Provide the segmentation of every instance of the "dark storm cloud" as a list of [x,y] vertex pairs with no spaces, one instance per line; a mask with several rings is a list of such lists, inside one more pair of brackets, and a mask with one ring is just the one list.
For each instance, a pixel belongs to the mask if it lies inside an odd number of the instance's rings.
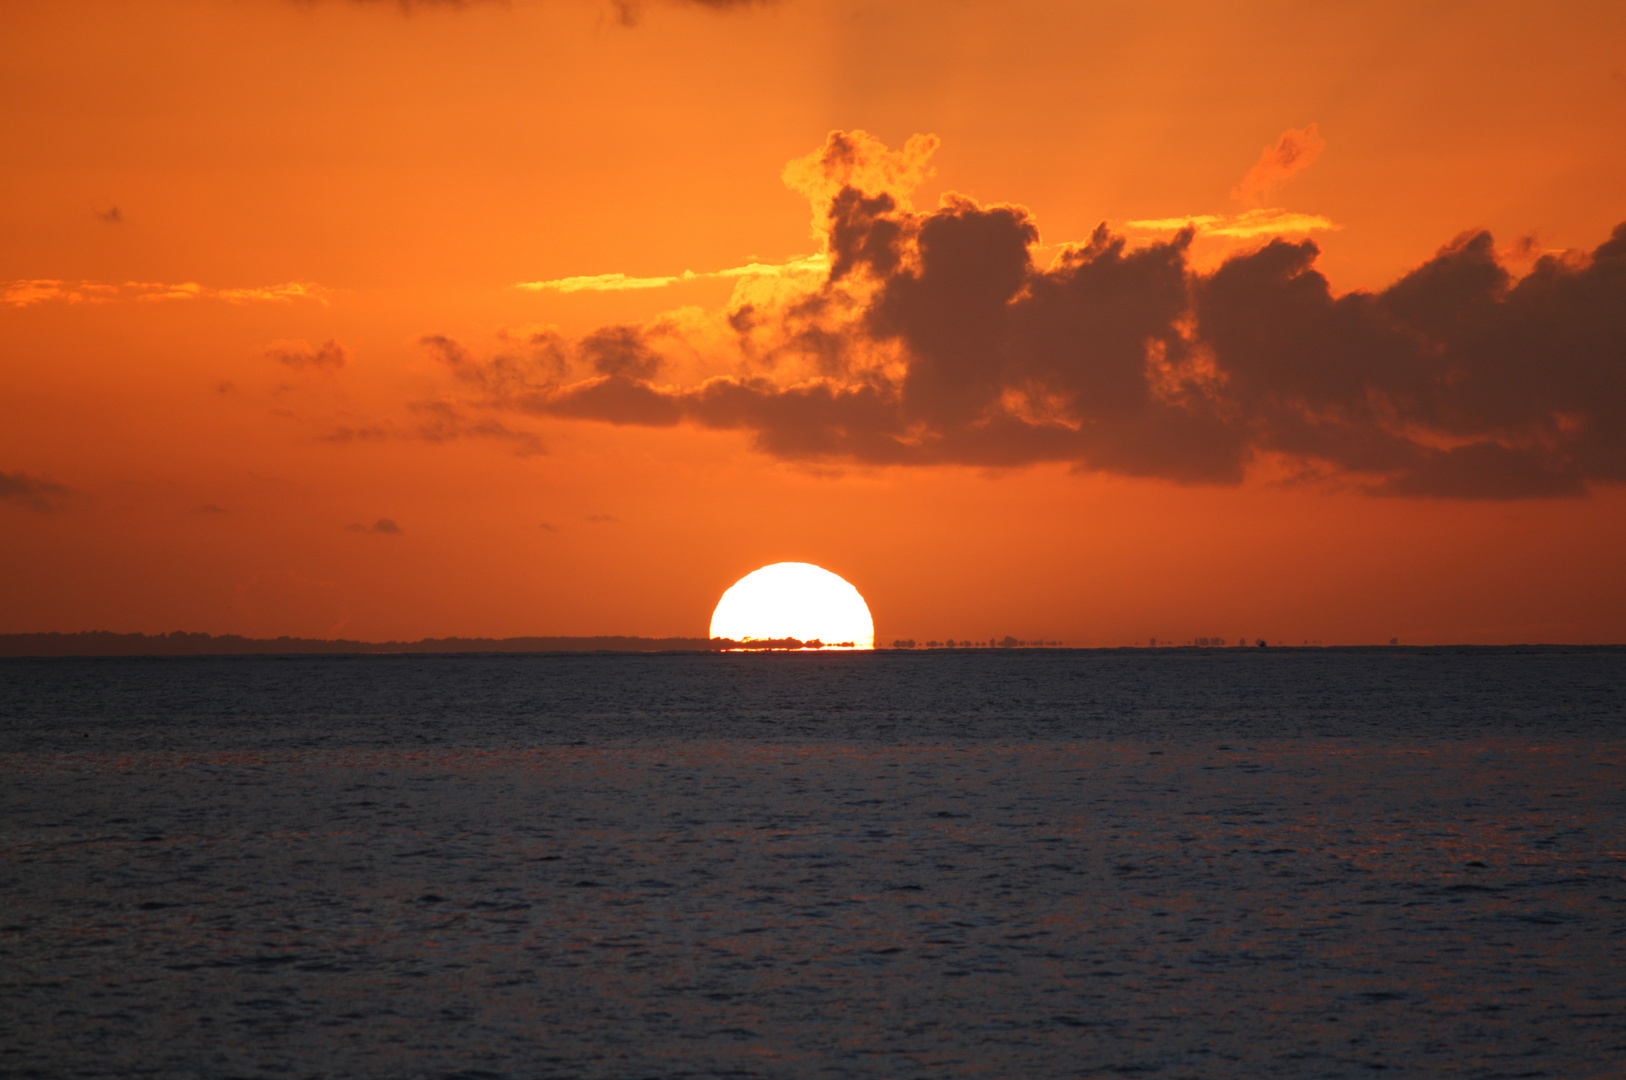
[[[486,391],[485,405],[525,412],[653,427],[680,424],[749,432],[759,450],[789,460],[1008,466],[1056,460],[1087,469],[1191,483],[1235,483],[1260,454],[1278,455],[1305,476],[1340,477],[1376,494],[1491,499],[1575,495],[1594,482],[1626,481],[1626,224],[1589,255],[1548,256],[1518,281],[1500,264],[1489,233],[1467,233],[1383,291],[1335,294],[1316,268],[1316,244],[1275,240],[1200,274],[1188,262],[1189,233],[1134,249],[1104,227],[1043,270],[1030,260],[1037,229],[1026,209],[949,197],[933,212],[910,213],[890,194],[846,187],[828,203],[828,277],[817,291],[773,307],[743,305],[728,316],[744,357],[738,373],[687,386],[661,385],[662,348],[674,331],[609,326],[576,342],[545,334],[482,362],[445,339],[426,339],[461,379]],[[816,375],[798,379],[775,368],[788,357]]]
[[69,493],[69,489],[60,484],[20,472],[14,473],[0,472],[0,501],[24,507],[39,512],[48,512],[56,508]]
[[1334,295],[1314,267],[1315,244],[1274,242],[1257,252],[1235,258],[1194,285],[1197,328],[1227,378],[1226,394],[1251,426],[1254,446],[1325,461],[1348,470],[1387,474],[1380,490],[1398,494],[1507,498],[1579,493],[1586,482],[1626,480],[1626,230],[1625,224],[1588,257],[1577,260],[1548,256],[1516,284],[1498,261],[1489,233],[1465,234],[1383,292]]

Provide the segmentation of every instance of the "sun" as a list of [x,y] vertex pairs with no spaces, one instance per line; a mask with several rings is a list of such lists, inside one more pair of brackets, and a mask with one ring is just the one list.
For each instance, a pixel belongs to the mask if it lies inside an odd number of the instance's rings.
[[855,587],[836,574],[809,563],[785,562],[765,566],[741,578],[721,596],[712,616],[709,636],[743,642],[792,638],[805,642],[816,640],[828,646],[868,650],[874,648],[874,628],[869,608]]

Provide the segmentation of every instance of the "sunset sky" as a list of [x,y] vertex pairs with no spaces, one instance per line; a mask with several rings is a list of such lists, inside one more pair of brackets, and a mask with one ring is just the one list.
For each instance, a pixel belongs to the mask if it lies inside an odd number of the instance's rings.
[[1626,7],[1618,3],[1102,3],[777,1],[0,0],[0,632],[101,630],[402,639],[455,635],[703,635],[722,590],[759,565],[806,560],[841,574],[868,599],[878,639],[1013,636],[1104,646],[1208,636],[1344,643],[1626,642],[1626,230]]

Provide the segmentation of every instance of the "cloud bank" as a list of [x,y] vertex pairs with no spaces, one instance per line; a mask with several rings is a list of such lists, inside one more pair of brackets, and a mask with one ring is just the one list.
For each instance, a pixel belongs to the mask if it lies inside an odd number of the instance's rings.
[[[936,141],[922,137],[893,152],[862,132],[833,132],[821,150],[787,169],[787,181],[810,197],[826,270],[798,289],[781,280],[741,279],[729,308],[712,327],[672,323],[607,327],[576,341],[543,331],[482,360],[444,336],[424,341],[469,391],[468,408],[646,426],[691,425],[748,432],[760,451],[788,460],[901,465],[1017,466],[1049,461],[1115,474],[1196,483],[1239,483],[1249,467],[1268,458],[1296,475],[1356,485],[1375,494],[1501,499],[1580,494],[1589,483],[1626,480],[1626,224],[1590,253],[1543,257],[1519,280],[1501,264],[1488,232],[1465,232],[1385,290],[1336,295],[1316,267],[1317,243],[1278,235],[1201,273],[1187,259],[1198,221],[1136,247],[1104,225],[1043,268],[1034,262],[1038,225],[1021,205],[986,205],[950,192],[934,210],[915,211],[907,200]],[[710,355],[730,373],[686,382],[670,378],[679,353]]]

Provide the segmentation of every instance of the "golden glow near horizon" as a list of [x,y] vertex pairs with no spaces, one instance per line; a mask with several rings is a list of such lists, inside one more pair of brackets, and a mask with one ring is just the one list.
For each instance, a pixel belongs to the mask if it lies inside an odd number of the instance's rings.
[[869,608],[857,589],[838,575],[810,563],[784,562],[763,567],[740,579],[724,593],[714,611],[709,636],[743,642],[791,638],[859,649],[874,649],[874,628]]

